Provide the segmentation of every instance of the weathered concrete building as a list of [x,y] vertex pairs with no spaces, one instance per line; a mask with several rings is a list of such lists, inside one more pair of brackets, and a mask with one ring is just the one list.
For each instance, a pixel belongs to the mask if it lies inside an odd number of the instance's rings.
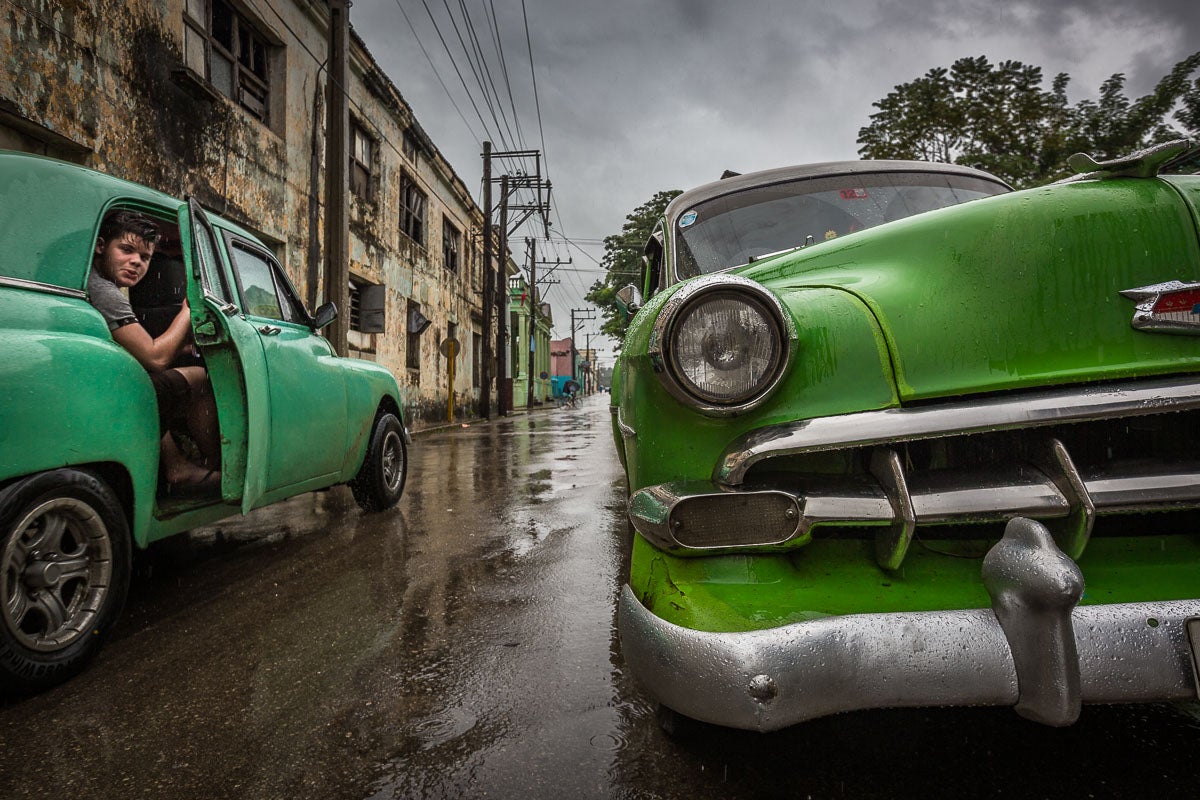
[[[324,279],[326,91],[330,12],[323,0],[15,0],[0,7],[0,147],[44,154],[89,166],[182,197],[192,195],[210,209],[249,228],[272,247],[310,307],[330,295]],[[456,416],[470,414],[478,398],[482,336],[482,214],[468,188],[424,132],[406,102],[357,36],[350,36],[348,81],[349,259],[350,266],[349,353],[389,366],[400,382],[409,419],[419,424],[444,418],[448,401],[447,362],[439,345],[448,337],[460,342],[455,390]]]

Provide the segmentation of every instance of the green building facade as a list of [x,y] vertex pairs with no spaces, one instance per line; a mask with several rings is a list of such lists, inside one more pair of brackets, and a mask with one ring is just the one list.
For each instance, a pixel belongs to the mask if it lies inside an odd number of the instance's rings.
[[552,401],[550,341],[552,322],[551,304],[538,301],[536,294],[532,305],[534,313],[532,327],[530,323],[531,303],[530,292],[527,279],[520,275],[509,277],[510,340],[511,344],[510,364],[513,392],[512,409],[526,408],[529,404],[530,355],[532,346],[532,370],[533,382],[532,401],[534,406]]

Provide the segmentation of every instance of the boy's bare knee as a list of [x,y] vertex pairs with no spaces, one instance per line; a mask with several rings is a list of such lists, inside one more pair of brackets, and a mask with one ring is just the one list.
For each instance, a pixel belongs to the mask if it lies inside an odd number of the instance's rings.
[[207,390],[209,386],[209,382],[207,372],[203,367],[195,366],[177,367],[176,369],[185,379],[193,392],[200,390]]

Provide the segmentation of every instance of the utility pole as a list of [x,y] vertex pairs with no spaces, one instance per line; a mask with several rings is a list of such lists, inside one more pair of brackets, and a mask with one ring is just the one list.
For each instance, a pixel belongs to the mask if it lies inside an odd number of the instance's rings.
[[497,415],[506,416],[509,412],[509,397],[503,385],[506,376],[507,352],[504,334],[508,311],[507,265],[508,257],[508,184],[509,176],[506,174],[501,177],[500,219],[500,234],[498,246],[499,254],[497,276],[497,297],[496,304],[498,316],[496,347],[497,379],[498,400],[497,405]]
[[349,297],[348,246],[349,240],[347,202],[348,187],[347,178],[348,99],[346,91],[348,68],[348,18],[349,0],[330,0],[329,68],[326,87],[327,93],[325,260],[325,297],[336,304],[339,316],[329,328],[329,338],[337,355],[346,356],[348,352],[348,333],[350,320]]
[[492,290],[495,281],[492,264],[492,241],[493,237],[491,207],[491,141],[483,141],[483,195],[484,203],[483,248],[484,258],[483,262],[482,297],[483,315],[481,378],[480,415],[486,419],[490,419],[491,415],[490,395],[492,352],[491,336],[493,303]]
[[532,410],[534,394],[533,388],[535,359],[534,338],[536,328],[535,317],[537,307],[536,272],[537,263],[536,252],[536,239],[528,238],[527,242],[530,249],[529,309],[527,346],[528,354],[527,402],[526,407],[527,411]]
[[586,313],[589,316],[580,316],[579,321],[581,322],[594,319],[593,309],[573,309],[571,311],[571,376],[573,380],[577,380],[576,363],[577,348],[575,346],[576,312],[582,314]]
[[[551,265],[552,269],[557,266],[566,263],[572,263],[570,258],[565,262],[560,259],[538,262],[536,255],[536,239],[527,239],[530,249],[530,285],[529,340],[531,347],[529,354],[529,373],[530,377],[527,404],[527,408],[532,408],[533,396],[533,388],[534,353],[532,346],[534,340],[535,324],[535,316],[537,312],[537,287],[539,283],[536,270],[539,263]],[[548,280],[549,272],[542,283],[557,283],[557,280]]]
[[[504,391],[504,381],[507,370],[507,350],[505,342],[505,332],[509,301],[506,272],[509,234],[524,223],[534,213],[539,213],[548,237],[549,231],[549,217],[551,182],[540,179],[541,153],[536,150],[510,151],[492,151],[490,144],[485,142],[484,157],[484,194],[485,232],[492,232],[491,217],[493,210],[490,188],[493,182],[501,183],[501,195],[498,204],[502,215],[497,231],[493,234],[498,240],[499,263],[494,278],[489,268],[485,270],[485,341],[491,334],[490,326],[486,322],[494,305],[497,313],[495,357],[498,414],[507,415],[511,399]],[[523,170],[493,178],[491,165],[492,159],[533,159],[534,167],[532,176]],[[510,195],[522,189],[536,192],[534,202],[509,204]],[[485,233],[485,251],[490,259],[492,242]],[[512,222],[507,218],[511,210],[519,215]]]
[[[590,345],[590,341],[592,337],[593,333],[589,331],[585,336],[586,345],[585,350],[589,364],[588,373],[589,376],[595,376],[595,360]],[[594,381],[594,377],[592,379],[592,385],[590,389],[585,386],[585,394],[589,394],[595,391]],[[587,381],[587,376],[585,376],[585,384]]]

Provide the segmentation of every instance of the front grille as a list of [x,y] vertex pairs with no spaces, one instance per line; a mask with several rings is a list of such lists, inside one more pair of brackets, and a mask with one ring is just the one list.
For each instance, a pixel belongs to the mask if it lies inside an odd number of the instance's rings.
[[972,525],[1002,522],[1019,515],[1048,522],[1061,548],[1077,559],[1089,539],[1097,516],[1200,508],[1200,460],[1196,448],[1200,426],[1200,410],[1187,410],[1143,416],[1091,420],[1078,423],[982,433],[940,435],[936,438],[763,458],[748,469],[741,488],[782,490],[799,498],[802,514],[798,535],[827,526],[887,526],[881,561],[898,566],[915,527]]
[[[1153,533],[1181,530],[1161,513],[1200,510],[1200,456],[1195,447],[1200,431],[1200,379],[1187,375],[1119,383],[1097,384],[953,400],[924,405],[797,420],[750,431],[731,442],[718,461],[710,481],[684,480],[641,488],[630,498],[629,515],[635,529],[657,547],[682,556],[737,549],[782,550],[804,544],[815,536],[874,536],[876,562],[886,569],[898,569],[919,528],[922,538],[988,539],[992,533],[979,527],[1023,516],[1043,521],[1067,556],[1079,558],[1101,519],[1130,520],[1111,528],[1124,536],[1135,528]],[[1153,513],[1156,521],[1148,526],[1139,517]]]

